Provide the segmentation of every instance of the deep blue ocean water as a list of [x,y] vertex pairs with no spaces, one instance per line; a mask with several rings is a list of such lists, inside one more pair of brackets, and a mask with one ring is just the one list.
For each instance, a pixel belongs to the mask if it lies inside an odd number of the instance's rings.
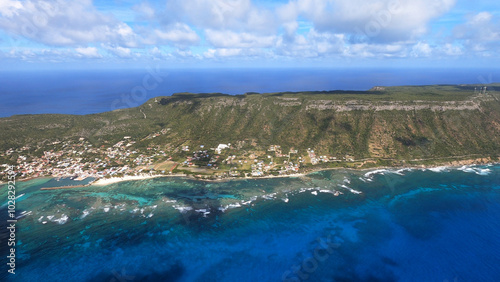
[[[96,186],[67,190],[39,191],[40,187],[57,185],[54,180],[38,179],[17,183],[17,195],[25,194],[17,200],[18,213],[28,211],[32,212],[19,220],[17,234],[17,262],[16,275],[7,275],[3,268],[0,278],[15,281],[440,281],[500,281],[500,165],[453,168],[361,171],[339,170],[316,172],[303,177],[206,182],[170,177],[116,183],[101,187]],[[2,199],[6,197],[5,187],[0,187]],[[0,211],[3,217],[6,212],[3,205]]]
[[153,67],[149,69],[135,70],[120,70],[78,71],[74,70],[60,71],[28,71],[0,72],[0,118],[18,114],[60,113],[65,114],[86,114],[103,112],[121,108],[137,106],[156,96],[167,96],[177,92],[209,93],[216,92],[231,94],[242,94],[246,92],[257,92],[261,93],[291,91],[354,90],[367,90],[376,86],[447,84],[485,84],[500,81],[500,70],[496,69],[376,69],[208,69],[186,70],[158,69]]

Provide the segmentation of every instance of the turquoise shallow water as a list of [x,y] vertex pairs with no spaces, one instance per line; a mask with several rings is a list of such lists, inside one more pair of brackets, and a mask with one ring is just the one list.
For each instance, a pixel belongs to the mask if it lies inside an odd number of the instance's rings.
[[[218,183],[193,181],[180,178],[162,178],[118,183],[103,187],[93,186],[68,190],[39,191],[51,180],[39,179],[17,184],[17,195],[25,194],[17,200],[18,215],[21,211],[32,212],[18,221],[16,275],[7,275],[4,269],[0,278],[16,281],[353,281],[500,281],[500,191],[500,165],[427,170],[323,171],[299,178],[284,178],[253,180],[238,180]],[[6,199],[6,188],[1,187],[2,198]],[[2,217],[7,213],[2,205]]]

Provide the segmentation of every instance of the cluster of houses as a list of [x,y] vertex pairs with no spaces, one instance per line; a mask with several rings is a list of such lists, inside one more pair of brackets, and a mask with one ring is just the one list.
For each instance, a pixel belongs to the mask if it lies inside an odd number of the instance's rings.
[[311,164],[314,165],[318,164],[319,163],[319,159],[316,156],[314,150],[313,150],[310,148],[308,148],[307,151],[309,157],[311,161]]
[[[197,151],[193,151],[192,156],[188,156],[184,162],[183,161],[183,165],[185,165],[189,167],[193,167],[197,165],[196,164],[192,162],[197,161],[202,161],[207,162],[207,167],[215,169],[217,169],[217,164],[216,164],[219,158],[219,156],[211,156],[208,150],[201,150]],[[200,148],[204,148],[204,145],[201,145]]]
[[[26,146],[15,150],[11,148],[4,153],[0,152],[0,156],[10,156],[17,153],[17,168],[20,179],[25,178],[47,176],[59,177],[72,176],[82,179],[89,177],[99,178],[103,177],[129,175],[136,175],[147,169],[154,172],[153,166],[160,162],[172,160],[172,156],[157,147],[150,147],[144,152],[134,149],[136,142],[130,136],[126,136],[115,144],[96,148],[85,139],[81,138],[77,141],[58,141],[51,143],[55,149],[45,151],[42,156],[30,156],[30,148]],[[231,155],[221,158],[230,149],[236,149],[232,147],[230,143],[220,144],[215,148],[206,149],[201,144],[199,150],[191,151],[188,144],[175,148],[174,152],[183,152],[185,159],[175,162],[181,166],[196,167],[201,163],[206,168],[219,170],[219,164],[229,165],[230,169],[225,169],[220,173],[231,176],[250,176],[257,177],[271,174],[290,174],[299,172],[301,165],[309,161],[298,155],[298,150],[291,148],[288,154],[283,154],[280,144],[268,146],[267,153],[252,151],[241,156]],[[307,148],[307,155],[312,166],[322,162],[340,161],[335,157],[317,156],[312,148]],[[154,138],[167,132],[164,131],[150,135],[145,138]],[[5,173],[0,171],[0,180],[6,177]],[[350,156],[342,158],[346,161],[353,160]],[[239,171],[245,171],[244,175]]]
[[161,155],[166,156],[163,152],[159,152],[152,155],[145,155],[133,150],[128,149],[136,142],[129,141],[130,137],[125,137],[123,140],[107,148],[104,145],[99,148],[95,148],[88,142],[84,138],[80,138],[78,142],[66,141],[62,142],[58,141],[52,143],[52,145],[61,147],[60,149],[45,151],[41,157],[32,156],[27,152],[29,148],[22,148],[18,150],[9,149],[4,155],[8,156],[14,153],[18,154],[16,167],[18,174],[18,179],[45,176],[61,177],[74,176],[79,180],[89,177],[97,178],[118,175],[134,175],[143,171],[140,166],[152,165],[154,157]]
[[[321,163],[334,162],[339,162],[342,161],[336,158],[338,157],[332,156],[327,156],[325,155],[317,156],[313,150],[309,148],[308,147],[307,152],[309,157],[312,165],[315,165],[321,162]],[[344,156],[346,157],[342,157],[342,160],[345,161],[353,162],[355,161],[354,158],[348,155]]]

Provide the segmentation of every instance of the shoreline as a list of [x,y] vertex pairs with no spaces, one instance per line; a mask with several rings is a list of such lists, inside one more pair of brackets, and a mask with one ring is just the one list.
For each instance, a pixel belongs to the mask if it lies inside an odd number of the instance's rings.
[[[500,162],[490,160],[484,163],[485,158],[480,159],[457,161],[439,164],[425,165],[422,164],[418,165],[392,166],[381,166],[366,168],[356,168],[342,167],[322,168],[312,169],[304,172],[286,175],[270,175],[255,177],[256,176],[244,177],[235,177],[208,179],[198,178],[191,175],[181,174],[155,175],[144,174],[140,175],[132,175],[120,177],[103,178],[99,178],[88,184],[84,185],[73,185],[61,187],[52,187],[42,188],[46,190],[67,189],[94,186],[105,186],[116,183],[127,181],[135,181],[166,177],[183,177],[191,180],[207,182],[223,182],[239,180],[253,180],[279,178],[298,178],[307,176],[309,174],[323,171],[332,170],[368,171],[384,169],[392,169],[396,170],[403,169],[428,169],[441,167],[446,168],[457,168],[465,166],[470,166],[493,165],[500,164]],[[52,178],[49,176],[44,176],[40,177],[32,177],[25,179],[21,179],[16,181],[25,182],[35,179],[48,178]],[[0,185],[4,185],[9,182],[0,182]]]
[[95,181],[90,185],[93,186],[104,186],[108,185],[125,181],[130,181],[143,180],[155,178],[164,177],[169,176],[167,175],[149,175],[143,174],[145,175],[134,175],[119,177],[104,178],[100,178]]
[[446,168],[459,168],[465,166],[470,166],[493,165],[500,164],[500,162],[482,162],[472,163],[473,160],[464,160],[457,164],[416,165],[400,166],[385,166],[366,168],[347,168],[343,167],[329,168],[323,168],[313,169],[309,171],[287,175],[269,175],[257,177],[238,177],[215,179],[208,179],[198,178],[190,175],[182,174],[160,175],[124,176],[126,177],[103,179],[99,179],[91,185],[104,186],[110,184],[126,181],[143,180],[164,177],[183,177],[191,180],[207,182],[222,182],[242,180],[253,180],[279,178],[291,178],[304,177],[309,174],[323,171],[332,170],[368,171],[371,171],[385,169],[392,169],[396,170],[405,169],[427,169],[443,167]]

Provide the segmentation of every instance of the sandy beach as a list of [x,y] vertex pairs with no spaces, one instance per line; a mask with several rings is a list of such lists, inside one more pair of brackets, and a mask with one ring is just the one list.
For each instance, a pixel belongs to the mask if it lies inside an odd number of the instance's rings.
[[94,186],[104,186],[115,183],[126,181],[144,180],[153,178],[164,177],[188,177],[191,179],[199,180],[200,181],[221,182],[233,180],[244,179],[262,179],[275,178],[298,177],[302,177],[306,175],[302,173],[295,173],[297,174],[283,175],[269,175],[257,177],[237,177],[233,178],[213,179],[205,179],[193,177],[188,176],[184,174],[157,175],[152,175],[146,174],[134,176],[115,177],[107,178],[101,178],[97,180],[90,185]]
[[306,176],[309,173],[297,173],[293,174],[274,175],[256,176],[243,177],[235,178],[233,179],[262,179],[275,178],[300,177]]
[[[464,166],[483,165],[492,164],[499,164],[488,158],[479,158],[477,159],[471,159],[438,163],[430,165],[417,164],[413,165],[399,166],[386,166],[366,168],[349,168],[341,167],[327,168],[327,167],[311,169],[303,172],[285,175],[271,175],[259,176],[237,177],[218,178],[212,179],[198,178],[193,176],[189,176],[185,174],[149,175],[151,174],[129,175],[122,177],[100,178],[88,185],[89,186],[104,186],[125,181],[130,181],[143,180],[161,177],[185,177],[199,181],[216,182],[224,182],[233,180],[256,179],[285,178],[290,177],[304,177],[311,173],[327,170],[349,170],[370,171],[380,169],[425,169],[448,168],[458,168]],[[35,178],[17,180],[19,181],[27,181]],[[8,182],[0,182],[0,185],[4,185]]]
[[99,179],[91,184],[94,186],[103,186],[115,183],[126,181],[142,180],[160,177],[164,177],[167,175],[156,175],[142,174],[144,175],[128,176],[121,177],[103,178]]

